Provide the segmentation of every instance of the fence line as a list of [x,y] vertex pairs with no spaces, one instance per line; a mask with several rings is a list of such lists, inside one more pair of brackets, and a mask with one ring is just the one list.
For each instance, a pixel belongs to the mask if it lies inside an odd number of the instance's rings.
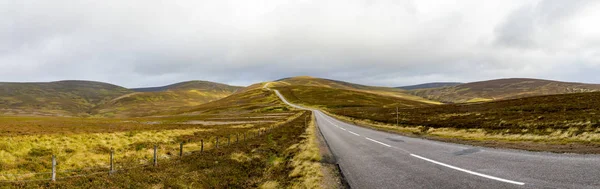
[[[151,162],[147,163],[139,164],[136,166],[127,166],[121,165],[120,169],[116,169],[114,166],[114,150],[111,149],[109,161],[109,166],[93,167],[95,168],[76,169],[58,170],[56,156],[52,155],[52,172],[36,172],[20,174],[0,174],[0,176],[14,176],[16,180],[0,180],[0,183],[9,183],[30,182],[53,181],[67,179],[71,178],[84,177],[102,174],[107,174],[111,175],[120,171],[133,169],[142,167],[146,167],[151,165],[158,166],[158,160],[160,159],[158,149],[158,145],[154,145],[153,158]],[[252,137],[252,133],[249,138],[247,135],[248,132],[243,132],[243,141],[253,138],[257,138],[261,136],[266,132],[270,131],[270,129],[259,128],[256,132],[255,137]],[[19,178],[30,176],[43,175],[47,175],[52,174],[50,178],[40,179],[28,179],[20,180]],[[58,177],[62,173],[79,173],[94,170],[99,170],[101,169],[106,169],[106,170],[95,172],[75,175]],[[196,152],[204,153],[204,139],[200,139],[200,149],[189,151],[190,155]],[[179,142],[179,156],[181,157],[186,156],[183,149],[185,142]],[[213,149],[216,150],[219,148],[219,136],[216,136],[216,142]],[[231,133],[227,137],[227,147],[231,146]],[[239,144],[239,133],[236,133],[236,139],[235,144]],[[248,131],[251,133],[254,131]],[[125,155],[123,158],[127,158]]]

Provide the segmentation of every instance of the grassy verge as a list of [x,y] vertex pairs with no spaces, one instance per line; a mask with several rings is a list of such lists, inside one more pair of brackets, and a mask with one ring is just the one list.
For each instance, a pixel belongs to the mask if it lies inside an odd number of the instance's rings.
[[321,156],[316,134],[316,127],[313,120],[312,115],[305,131],[301,136],[303,140],[287,149],[287,153],[291,154],[292,158],[288,163],[289,166],[293,168],[289,176],[294,179],[291,184],[291,188],[320,188],[323,181],[323,175],[321,171]]

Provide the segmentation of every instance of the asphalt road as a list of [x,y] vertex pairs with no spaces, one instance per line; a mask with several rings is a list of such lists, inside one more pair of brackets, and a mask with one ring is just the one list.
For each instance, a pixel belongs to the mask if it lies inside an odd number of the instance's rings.
[[[504,149],[497,149],[441,142],[403,136],[374,130],[349,124],[335,119],[318,110],[308,109],[312,110],[316,117],[317,123],[350,186],[354,188],[455,188],[594,188],[600,188],[600,155],[561,154]],[[290,103],[277,91],[275,91],[282,100],[289,105],[298,108],[307,109]]]

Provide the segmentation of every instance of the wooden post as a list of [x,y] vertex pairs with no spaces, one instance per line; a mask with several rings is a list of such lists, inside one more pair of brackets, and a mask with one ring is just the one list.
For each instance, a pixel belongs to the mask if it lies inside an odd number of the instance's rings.
[[56,156],[54,155],[52,155],[52,176],[51,181],[54,182],[56,181],[56,164],[57,164],[56,160]]
[[112,174],[114,170],[114,159],[113,161],[114,155],[114,149],[111,148],[110,155],[110,164],[109,175],[113,175]]
[[305,127],[306,127],[308,123],[307,122],[307,118],[309,117],[305,117]]
[[236,143],[240,142],[239,141],[239,135],[240,134],[236,133]]
[[201,141],[201,148],[200,152],[202,153],[204,148],[203,138]]
[[179,156],[182,157],[183,155],[183,147],[184,143],[182,142],[180,143],[180,147]]
[[244,131],[243,141],[246,141],[246,137],[247,133],[245,132]]
[[399,126],[399,112],[398,114],[399,111],[397,106],[396,109],[396,118],[397,124],[395,125]]
[[218,148],[219,143],[219,139],[217,135],[216,140],[215,148]]
[[157,166],[157,145],[155,145],[154,148],[153,162],[154,166]]
[[231,135],[228,135],[227,144],[227,146],[230,146],[230,143]]

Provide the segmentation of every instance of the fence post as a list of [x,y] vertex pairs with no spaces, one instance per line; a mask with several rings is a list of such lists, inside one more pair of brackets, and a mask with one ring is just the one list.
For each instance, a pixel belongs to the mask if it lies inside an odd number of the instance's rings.
[[154,148],[153,162],[154,166],[157,166],[157,145],[155,145]]
[[56,181],[56,164],[57,164],[56,160],[56,156],[54,155],[52,155],[52,176],[51,181],[54,182]]
[[114,154],[114,149],[111,148],[110,155],[110,164],[109,175],[113,175],[112,174],[114,170],[114,160],[113,162]]
[[399,126],[399,111],[397,106],[396,108],[396,123],[397,121],[396,126]]
[[230,146],[230,143],[231,135],[228,135],[227,144],[227,146]]
[[184,142],[182,142],[180,143],[180,147],[179,156],[182,157],[183,155],[183,148]]
[[201,148],[200,152],[202,153],[204,148],[203,138],[202,140],[201,138]]
[[246,137],[247,133],[245,132],[244,131],[243,141],[246,141]]
[[239,141],[239,133],[236,133],[236,143],[240,142]]
[[217,135],[216,140],[215,148],[218,148],[219,143],[219,139]]

